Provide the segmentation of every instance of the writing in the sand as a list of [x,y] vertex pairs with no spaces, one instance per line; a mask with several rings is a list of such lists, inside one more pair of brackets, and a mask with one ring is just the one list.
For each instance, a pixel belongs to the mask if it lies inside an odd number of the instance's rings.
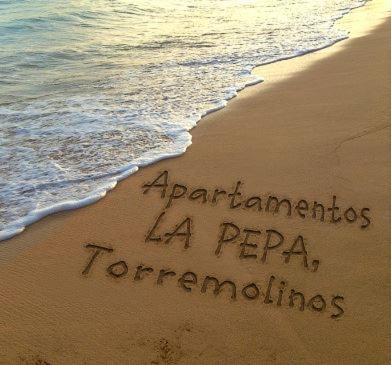
[[[194,219],[185,215],[172,225],[165,224],[165,215],[180,199],[218,208],[224,206],[234,210],[242,209],[249,214],[259,214],[284,215],[301,219],[309,219],[325,223],[355,225],[364,231],[371,225],[370,209],[366,207],[357,208],[352,206],[342,207],[338,204],[336,195],[332,195],[331,202],[326,204],[317,200],[311,201],[303,198],[296,200],[276,194],[265,196],[258,194],[246,194],[243,189],[244,183],[238,180],[232,190],[202,187],[192,188],[183,183],[171,182],[168,170],[163,172],[142,186],[142,194],[147,195],[155,194],[163,200],[164,210],[154,219],[145,235],[145,243],[154,243],[167,245],[174,242],[183,245],[183,254],[193,247],[192,240],[196,229]],[[263,286],[256,281],[249,283],[239,283],[232,278],[219,278],[208,273],[200,274],[193,271],[178,273],[173,269],[162,268],[158,269],[147,265],[135,263],[133,269],[129,265],[129,260],[119,259],[103,267],[107,275],[116,279],[128,278],[134,281],[151,281],[159,285],[171,285],[175,280],[179,287],[187,293],[198,290],[202,293],[213,292],[215,296],[225,295],[232,300],[243,299],[249,301],[259,300],[265,304],[273,304],[279,307],[285,306],[322,313],[329,313],[329,317],[336,320],[344,315],[344,296],[337,292],[327,295],[316,292],[309,294],[291,287],[286,279],[273,274],[266,278]],[[240,260],[259,265],[267,265],[271,255],[280,255],[282,265],[291,265],[296,269],[301,268],[310,273],[318,272],[321,260],[310,253],[307,246],[308,239],[301,234],[286,233],[274,227],[258,227],[241,225],[237,222],[224,220],[216,229],[218,235],[211,238],[210,255],[216,259],[225,254],[232,254],[231,247],[237,247],[235,256]],[[98,265],[98,256],[113,254],[114,249],[106,245],[87,243],[86,247],[91,253],[82,273],[88,275],[92,267]]]
[[[319,259],[314,259],[310,258],[303,235],[299,235],[292,237],[288,237],[280,231],[273,229],[266,229],[264,235],[261,228],[257,229],[246,227],[241,227],[232,222],[223,222],[219,229],[218,238],[213,251],[214,255],[218,257],[222,255],[225,247],[229,244],[237,244],[239,248],[238,255],[239,259],[244,260],[256,260],[262,263],[267,262],[267,258],[272,252],[282,255],[286,264],[290,262],[292,256],[300,256],[304,268],[316,272],[320,263]],[[160,225],[161,221],[166,213],[164,212],[158,216],[151,229],[146,236],[145,242],[162,242],[166,244],[170,243],[174,239],[181,239],[184,249],[189,249],[194,226],[191,218],[186,217],[175,226],[167,232],[161,231]],[[286,246],[283,245],[287,242]]]
[[234,210],[244,209],[250,212],[278,215],[283,215],[300,219],[310,219],[325,223],[336,224],[346,223],[350,225],[355,224],[362,229],[366,229],[371,225],[370,213],[370,209],[366,207],[359,208],[351,206],[341,208],[337,203],[337,195],[332,195],[331,202],[326,204],[317,200],[310,200],[302,198],[294,200],[288,197],[279,197],[278,194],[264,196],[261,194],[246,193],[243,191],[244,183],[239,180],[235,183],[235,187],[231,190],[220,188],[215,188],[199,187],[193,188],[184,183],[170,182],[168,171],[163,171],[153,181],[143,184],[143,194],[148,194],[152,191],[157,191],[161,199],[165,200],[164,204],[166,209],[170,208],[178,201],[185,199],[192,202],[198,202],[202,204],[208,204],[214,207],[225,205]]
[[[288,288],[288,283],[284,280],[276,280],[276,275],[271,275],[266,279],[263,287],[255,282],[239,284],[233,279],[227,279],[222,280],[213,275],[205,274],[201,275],[193,271],[187,271],[183,273],[179,273],[173,269],[161,268],[157,268],[144,264],[135,264],[130,266],[128,261],[121,258],[120,260],[116,259],[111,263],[103,267],[107,275],[115,279],[123,279],[135,282],[145,281],[160,286],[177,284],[180,289],[188,293],[198,290],[201,294],[212,293],[216,296],[224,295],[232,301],[241,298],[247,301],[253,301],[258,300],[267,305],[274,305],[277,307],[287,306],[291,308],[296,308],[300,311],[309,310],[315,312],[328,312],[330,317],[334,319],[340,318],[344,313],[343,303],[344,297],[338,294],[327,297],[318,293],[307,295],[300,291],[294,288]],[[88,275],[93,267],[99,265],[97,261],[99,256],[113,254],[114,249],[110,247],[96,244],[87,244],[86,247],[91,253],[82,272],[83,275]],[[264,293],[263,297],[260,293]]]

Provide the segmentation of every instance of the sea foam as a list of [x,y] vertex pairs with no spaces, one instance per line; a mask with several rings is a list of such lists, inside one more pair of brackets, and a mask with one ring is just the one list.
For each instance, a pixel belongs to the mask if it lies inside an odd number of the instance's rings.
[[329,46],[348,36],[346,32],[335,28],[334,22],[355,7],[363,5],[365,0],[331,0],[323,2],[308,0],[286,2],[270,0],[234,1],[201,0],[191,4],[173,0],[152,3],[146,0],[139,0],[136,5],[118,1],[49,2],[42,0],[29,1],[11,0],[0,2],[0,121],[0,241],[22,232],[25,226],[51,213],[83,206],[99,200],[122,179],[148,164],[182,154],[191,143],[190,131],[204,115],[222,108],[242,88],[263,81],[250,72],[256,66],[294,57]]

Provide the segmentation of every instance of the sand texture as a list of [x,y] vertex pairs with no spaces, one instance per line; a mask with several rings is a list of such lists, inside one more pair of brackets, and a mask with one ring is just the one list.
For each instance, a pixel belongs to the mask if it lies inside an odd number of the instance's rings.
[[391,128],[391,21],[387,19],[367,34],[358,35],[318,54],[303,57],[315,57],[314,62],[302,68],[297,66],[302,60],[288,60],[257,71],[266,76],[274,73],[276,81],[247,89],[220,111],[205,117],[192,132],[193,144],[184,155],[149,166],[123,181],[100,202],[81,209],[52,215],[29,227],[20,235],[0,244],[0,364],[386,364],[391,362],[391,264],[390,184],[391,180],[390,132]]

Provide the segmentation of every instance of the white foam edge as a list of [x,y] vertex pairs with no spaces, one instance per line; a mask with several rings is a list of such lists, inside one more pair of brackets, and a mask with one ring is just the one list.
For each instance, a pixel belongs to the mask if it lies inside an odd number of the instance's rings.
[[[140,168],[165,159],[176,157],[183,154],[191,143],[191,138],[188,138],[185,145],[175,151],[171,151],[167,153],[156,156],[152,153],[150,157],[144,157],[138,165],[132,164],[122,169],[117,174],[116,172],[108,183],[93,191],[90,196],[77,200],[69,200],[41,209],[34,210],[24,217],[16,221],[7,229],[0,231],[0,244],[9,239],[23,232],[26,227],[36,222],[49,215],[63,211],[72,210],[87,206],[96,202],[105,197],[107,193],[115,188],[118,182],[137,172]],[[185,138],[181,138],[182,142]]]

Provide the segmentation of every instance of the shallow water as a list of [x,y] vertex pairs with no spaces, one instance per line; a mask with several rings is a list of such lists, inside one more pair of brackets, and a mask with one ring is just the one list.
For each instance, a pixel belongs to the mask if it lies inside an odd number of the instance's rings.
[[72,208],[95,201],[116,185],[117,180],[156,160],[182,153],[191,142],[189,131],[206,112],[221,107],[245,85],[261,81],[249,72],[257,65],[295,56],[330,45],[346,37],[347,33],[332,26],[335,21],[351,9],[364,4],[364,0],[289,1],[265,0],[130,1],[88,0],[83,1],[3,0],[0,4],[0,240],[22,230],[24,226],[53,211]]

